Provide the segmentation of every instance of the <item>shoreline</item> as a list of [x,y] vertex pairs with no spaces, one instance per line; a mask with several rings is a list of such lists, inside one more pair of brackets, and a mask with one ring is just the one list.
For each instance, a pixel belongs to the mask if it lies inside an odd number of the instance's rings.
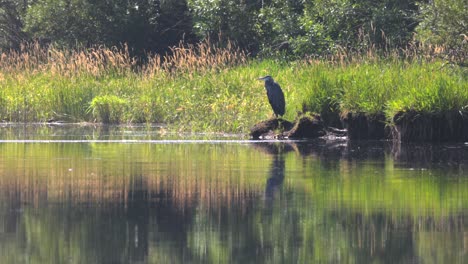
[[293,124],[287,120],[275,119],[271,119],[257,123],[251,130],[250,134],[252,138],[256,139],[261,138],[269,139],[274,138],[280,139],[285,138],[292,138],[296,139],[307,138],[334,137],[340,138],[346,136],[348,141],[363,140],[391,140],[397,142],[468,142],[468,112],[464,111],[445,111],[437,113],[426,113],[414,111],[409,111],[404,113],[402,112],[394,116],[390,122],[383,113],[376,114],[356,113],[349,113],[341,120],[344,130],[334,128],[326,125],[328,120],[322,120],[321,115],[306,115],[298,116]]

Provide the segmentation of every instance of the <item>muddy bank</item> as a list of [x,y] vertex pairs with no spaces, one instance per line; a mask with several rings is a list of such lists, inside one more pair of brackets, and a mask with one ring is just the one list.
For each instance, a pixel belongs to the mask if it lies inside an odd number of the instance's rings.
[[395,141],[408,142],[464,142],[468,141],[468,112],[458,111],[450,111],[438,113],[425,113],[413,111],[399,113],[394,116],[390,122],[383,113],[380,114],[368,115],[364,113],[350,113],[344,119],[350,140],[373,140],[390,139]]
[[288,131],[293,128],[294,124],[286,120],[278,118],[269,119],[258,123],[253,127],[251,128],[250,137],[253,139],[262,139],[281,138],[284,131]]
[[391,138],[391,132],[390,128],[386,124],[386,118],[383,113],[373,114],[369,115],[365,113],[348,113],[343,120],[347,129],[348,133],[348,138],[352,140],[376,140],[387,139]]
[[327,128],[319,115],[302,115],[297,117],[294,123],[283,119],[278,119],[276,118],[263,121],[255,125],[251,130],[250,135],[252,139],[282,139],[286,138],[295,139],[313,139],[331,135],[341,137],[346,135],[346,130]]
[[405,142],[468,142],[468,111],[450,111],[439,113],[424,113],[413,111],[399,113],[390,120],[382,113],[375,114],[357,113],[349,113],[342,119],[345,129],[337,129],[327,126],[320,115],[302,115],[296,118],[294,123],[281,119],[272,119],[260,122],[256,126],[252,128],[250,134],[253,139],[275,139],[290,138],[295,139],[302,138],[311,139],[328,136],[341,137],[346,136],[350,140],[389,140]]
[[451,111],[440,113],[422,113],[414,111],[409,111],[411,112],[399,113],[393,117],[393,122],[392,133],[395,140],[406,142],[443,142],[447,141],[460,142],[468,142],[468,111]]

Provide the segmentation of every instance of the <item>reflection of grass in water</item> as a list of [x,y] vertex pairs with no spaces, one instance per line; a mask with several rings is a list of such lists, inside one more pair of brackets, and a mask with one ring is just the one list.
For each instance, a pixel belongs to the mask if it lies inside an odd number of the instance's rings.
[[341,160],[333,170],[327,171],[321,170],[319,163],[311,163],[311,167],[306,169],[312,175],[305,180],[296,182],[297,186],[302,186],[314,201],[335,209],[348,208],[366,214],[372,214],[378,212],[389,212],[393,215],[410,215],[415,217],[422,216],[448,216],[455,213],[460,213],[468,209],[468,181],[463,173],[457,170],[448,171],[440,169],[422,170],[399,169],[394,167],[393,159],[387,158],[386,160],[375,163],[360,163]]
[[[71,200],[77,202],[91,201],[125,202],[129,199],[128,195],[132,188],[147,189],[149,193],[170,192],[181,208],[195,200],[200,200],[207,208],[220,207],[239,202],[249,197],[262,197],[272,162],[272,157],[245,145],[215,144],[180,144],[174,145],[152,144],[114,144],[90,143],[86,144],[2,144],[0,147],[3,175],[0,181],[1,188],[8,192],[20,191],[22,198],[36,204],[42,199],[62,201]],[[318,160],[312,159],[304,165],[294,154],[286,154],[285,179],[283,184],[294,190],[304,190],[306,195],[315,203],[319,203],[328,208],[348,208],[368,214],[383,211],[398,215],[429,216],[445,216],[462,212],[468,208],[468,181],[455,170],[452,177],[439,170],[409,170],[395,169],[392,158],[378,163],[358,163],[342,160],[331,162],[332,166],[328,169]],[[305,178],[293,176],[304,174]],[[17,184],[19,188],[11,188]]]
[[[89,144],[28,144],[26,150],[16,144],[5,144],[0,147],[0,151],[5,154],[3,161],[8,171],[0,180],[1,188],[8,192],[20,191],[22,198],[37,205],[42,198],[51,201],[91,202],[95,201],[113,203],[127,202],[129,193],[138,181],[143,181],[145,186],[136,186],[153,193],[170,192],[181,208],[195,199],[200,199],[210,206],[220,206],[241,200],[246,197],[258,195],[258,191],[262,189],[265,181],[264,173],[254,174],[247,172],[262,164],[268,166],[269,160],[266,156],[250,151],[248,146],[232,148],[225,144],[191,145],[173,145],[119,144],[91,143]],[[8,188],[18,183],[22,188]]]

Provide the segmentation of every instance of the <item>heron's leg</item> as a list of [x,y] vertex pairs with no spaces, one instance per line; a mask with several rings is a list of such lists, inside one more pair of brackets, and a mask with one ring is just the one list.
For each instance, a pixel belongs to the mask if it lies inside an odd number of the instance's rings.
[[278,127],[280,131],[283,131],[284,130],[283,121],[282,123],[282,119],[280,116],[279,119],[277,114]]

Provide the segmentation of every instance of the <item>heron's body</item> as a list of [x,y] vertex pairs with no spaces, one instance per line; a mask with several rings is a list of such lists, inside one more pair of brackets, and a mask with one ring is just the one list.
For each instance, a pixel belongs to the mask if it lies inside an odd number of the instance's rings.
[[265,82],[265,87],[267,94],[268,99],[271,106],[276,116],[283,116],[285,113],[285,100],[283,92],[281,88],[278,83],[275,82],[271,76],[266,76],[258,79],[260,80],[264,80]]

